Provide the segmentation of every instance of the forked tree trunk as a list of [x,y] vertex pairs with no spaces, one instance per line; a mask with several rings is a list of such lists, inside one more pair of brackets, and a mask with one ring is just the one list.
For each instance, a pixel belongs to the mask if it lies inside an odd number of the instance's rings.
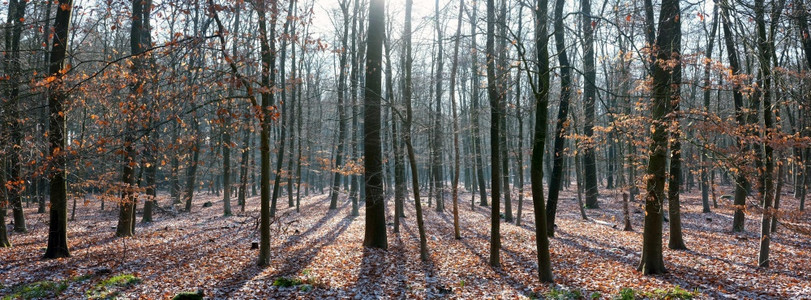
[[[745,174],[740,169],[732,175],[735,177],[735,189],[733,202],[735,209],[733,216],[732,232],[743,232],[744,228],[746,200],[747,192],[746,188],[747,182]],[[726,47],[730,67],[730,71],[733,76],[741,75],[741,71],[731,26],[733,24],[728,12],[729,7],[721,6],[721,19],[723,27]],[[743,96],[740,84],[733,84],[733,101],[735,109],[735,117],[739,126],[746,126],[746,121],[743,105]],[[745,144],[742,138],[737,138],[737,146],[740,151],[744,150]]]
[[554,236],[554,227],[558,200],[563,178],[562,178],[564,155],[563,151],[566,141],[566,134],[564,126],[567,124],[568,114],[569,100],[571,96],[571,71],[567,54],[564,37],[563,8],[565,4],[565,0],[557,0],[555,5],[554,28],[555,45],[560,69],[560,84],[561,88],[559,109],[556,121],[553,155],[553,168],[549,185],[548,198],[546,208],[546,224],[547,233],[550,237]]
[[[674,59],[680,59],[680,19],[676,16],[680,13],[678,0],[664,0],[661,7],[658,32],[656,43],[655,61],[652,72],[653,79],[651,111],[653,122],[652,128],[649,161],[646,173],[647,181],[647,194],[645,198],[645,222],[643,234],[643,243],[642,256],[638,268],[644,275],[666,273],[662,251],[663,201],[665,197],[664,188],[666,177],[667,130],[666,117],[671,107],[670,101],[679,96],[672,91],[670,86],[677,86],[681,83],[674,80],[681,78],[673,76],[667,62]],[[653,13],[648,13],[648,27],[653,27]],[[645,1],[646,10],[652,12],[652,5],[650,0]]]
[[535,13],[535,45],[538,61],[537,68],[538,80],[533,89],[536,108],[531,163],[531,185],[536,228],[535,232],[536,242],[536,250],[538,262],[538,274],[540,282],[553,282],[549,245],[546,224],[547,224],[543,192],[543,158],[546,139],[550,81],[549,56],[547,47],[548,41],[548,0],[538,0]]

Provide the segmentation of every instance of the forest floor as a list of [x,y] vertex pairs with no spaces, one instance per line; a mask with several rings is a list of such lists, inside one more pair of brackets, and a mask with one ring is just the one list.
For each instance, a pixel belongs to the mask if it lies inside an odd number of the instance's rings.
[[[664,258],[669,274],[646,277],[636,270],[642,244],[643,210],[639,201],[631,203],[633,232],[622,231],[622,203],[619,192],[602,190],[600,209],[586,210],[590,220],[581,219],[571,190],[561,194],[557,232],[550,245],[555,285],[540,284],[537,277],[532,201],[524,200],[522,226],[506,223],[501,224],[502,246],[500,270],[489,266],[490,209],[476,205],[471,208],[470,193],[463,193],[459,205],[462,240],[453,239],[453,217],[450,196],[446,201],[447,212],[436,212],[432,206],[424,208],[430,260],[421,263],[413,202],[409,201],[400,234],[394,234],[391,223],[388,231],[389,251],[363,249],[364,213],[362,206],[358,217],[350,216],[351,204],[342,193],[338,210],[328,210],[329,201],[325,194],[302,198],[300,214],[288,207],[286,196],[279,200],[279,222],[273,225],[271,266],[262,269],[256,266],[258,251],[250,248],[257,239],[258,197],[249,198],[247,212],[223,218],[221,197],[199,193],[191,213],[157,213],[151,224],[138,223],[135,238],[114,238],[118,209],[101,210],[96,201],[78,207],[75,221],[69,222],[70,259],[41,260],[47,238],[47,214],[36,214],[35,208],[27,209],[29,232],[9,236],[15,247],[0,250],[0,296],[37,288],[58,290],[62,299],[103,298],[114,294],[121,298],[166,299],[179,292],[201,290],[211,299],[360,298],[409,299],[436,298],[531,298],[541,296],[573,296],[613,298],[625,287],[649,297],[683,289],[701,298],[811,298],[811,240],[808,234],[809,214],[791,214],[789,225],[780,227],[771,244],[771,268],[756,268],[761,213],[751,207],[746,216],[746,233],[731,233],[732,201],[718,198],[720,207],[707,214],[701,213],[700,197],[695,192],[682,194],[682,215],[685,241],[690,250],[678,251],[667,249],[667,222],[664,231]],[[785,189],[780,209],[796,212],[798,203]],[[213,201],[213,207],[201,208],[205,201]],[[394,208],[389,204],[389,223]],[[513,210],[519,205],[514,196]]]

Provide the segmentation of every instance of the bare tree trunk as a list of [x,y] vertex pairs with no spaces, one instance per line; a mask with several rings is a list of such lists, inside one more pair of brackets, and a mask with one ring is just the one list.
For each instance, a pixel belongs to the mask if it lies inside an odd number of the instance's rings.
[[548,41],[548,0],[537,0],[535,15],[535,45],[538,63],[537,68],[538,80],[533,89],[536,108],[535,114],[534,135],[532,144],[531,171],[531,184],[536,228],[535,233],[538,264],[538,274],[540,282],[553,282],[548,238],[546,224],[547,224],[543,192],[543,158],[546,139],[550,81],[549,56],[547,45]]
[[141,1],[133,1],[132,6],[132,23],[130,40],[132,59],[132,80],[135,80],[131,85],[130,97],[125,105],[129,108],[130,113],[126,117],[124,136],[124,151],[122,179],[123,184],[118,223],[116,231],[116,236],[121,237],[128,237],[134,235],[134,222],[135,208],[137,201],[137,193],[135,193],[135,169],[136,165],[135,132],[138,121],[133,109],[139,105],[144,83],[142,78],[145,67],[142,55],[146,47],[142,42],[144,3]]
[[[8,238],[7,228],[6,224],[7,204],[7,194],[6,189],[0,189],[0,248],[7,248],[12,246]],[[0,159],[0,170],[6,170],[6,159]],[[5,172],[0,171],[0,182],[6,182]],[[7,133],[2,131],[8,130],[0,122],[0,129],[3,134]]]
[[500,146],[499,139],[500,110],[501,94],[497,89],[495,60],[496,56],[495,49],[495,24],[496,26],[494,0],[487,0],[487,38],[486,47],[487,69],[487,87],[491,113],[491,121],[492,125],[490,130],[491,136],[491,195],[492,199],[491,216],[491,227],[489,264],[493,267],[500,267],[500,250],[501,246],[500,233],[500,203],[501,185]]
[[[735,177],[735,186],[734,201],[735,211],[733,217],[733,221],[732,232],[744,232],[744,226],[747,189],[746,191],[747,182],[746,177],[742,170],[733,173]],[[722,6],[721,15],[725,39],[726,49],[730,66],[730,70],[733,76],[741,74],[739,62],[731,29],[732,21],[729,17],[728,7]],[[743,96],[740,85],[734,83],[733,88],[733,99],[735,110],[735,117],[739,126],[745,126],[747,122],[745,118],[745,114],[743,106]],[[743,152],[745,145],[742,138],[737,138],[737,147]]]
[[[644,275],[666,273],[663,260],[662,245],[662,230],[663,222],[662,207],[665,196],[664,189],[666,174],[667,130],[666,117],[671,107],[670,102],[679,95],[672,90],[670,86],[678,86],[680,77],[672,76],[671,71],[667,65],[667,61],[680,59],[680,21],[677,17],[680,12],[678,0],[664,0],[661,7],[658,32],[656,58],[652,71],[653,79],[651,114],[654,123],[652,127],[649,162],[647,169],[647,186],[645,223],[643,234],[643,246],[642,255],[638,268]],[[646,10],[652,11],[652,5],[650,0],[645,1]],[[648,26],[653,27],[652,14],[648,14]]]
[[458,187],[460,171],[459,124],[457,112],[456,93],[455,94],[458,63],[458,57],[461,34],[462,21],[464,4],[464,0],[460,0],[455,39],[450,81],[450,91],[453,120],[454,156],[454,169],[451,189],[452,197],[454,224],[454,237],[461,240],[458,209]]
[[412,175],[412,187],[414,194],[415,207],[420,244],[420,260],[425,261],[429,260],[423,217],[422,206],[419,191],[419,171],[416,164],[416,159],[412,142],[411,126],[413,119],[413,111],[411,103],[412,99],[412,51],[411,47],[412,29],[411,23],[413,0],[406,0],[404,34],[404,51],[405,55],[404,64],[405,62],[404,71],[405,83],[403,91],[407,114],[405,124],[405,142],[407,149]]
[[366,58],[366,80],[364,98],[364,162],[366,199],[365,203],[366,211],[365,231],[363,245],[367,247],[387,249],[387,241],[383,187],[382,154],[380,139],[381,135],[380,127],[382,80],[381,68],[382,64],[382,48],[385,32],[384,0],[371,0],[369,7],[369,18],[367,46],[368,54]]
[[342,39],[342,49],[340,59],[338,89],[338,119],[339,129],[337,151],[335,155],[335,162],[333,182],[331,193],[330,209],[337,209],[337,203],[341,180],[341,169],[343,166],[343,159],[346,136],[345,111],[344,103],[346,90],[346,72],[347,54],[348,48],[347,43],[350,18],[349,17],[349,0],[343,0],[340,4],[344,19],[344,29]]
[[470,17],[471,41],[471,62],[472,96],[471,101],[472,107],[471,111],[472,131],[472,142],[473,152],[476,168],[476,179],[478,183],[478,187],[480,196],[480,206],[487,206],[487,197],[484,170],[483,158],[479,120],[480,107],[479,103],[480,89],[479,69],[478,67],[479,57],[478,53],[477,38],[478,27],[475,25],[478,20],[476,0],[474,0],[472,7],[472,12]]
[[499,27],[499,37],[497,63],[497,70],[501,72],[496,74],[498,82],[496,86],[500,87],[499,93],[499,122],[492,124],[498,125],[500,133],[499,138],[500,146],[498,156],[501,160],[501,172],[502,188],[504,200],[504,216],[505,222],[513,222],[509,169],[508,140],[507,120],[508,118],[506,105],[509,80],[509,68],[506,55],[507,49],[507,27],[508,25],[506,20],[507,10],[506,0],[502,0],[498,21]]
[[[404,214],[404,208],[405,196],[407,192],[406,185],[405,171],[403,159],[403,145],[399,138],[400,134],[397,126],[403,123],[397,123],[397,115],[401,116],[399,110],[395,110],[394,95],[393,70],[391,55],[390,31],[388,31],[387,36],[384,42],[386,61],[386,82],[387,90],[386,94],[389,102],[389,107],[392,116],[391,121],[391,141],[394,152],[394,203],[394,233],[399,233],[400,223],[400,219]],[[392,29],[390,24],[387,29]]]
[[57,77],[50,89],[48,102],[49,110],[49,152],[53,157],[49,168],[50,188],[50,202],[51,206],[49,218],[48,244],[43,258],[54,258],[69,257],[70,253],[67,243],[67,206],[66,161],[64,152],[60,152],[65,146],[65,135],[66,128],[64,104],[68,99],[68,95],[56,83],[60,82],[65,67],[64,62],[66,57],[71,11],[73,7],[72,0],[59,0],[59,7],[54,20],[52,45],[50,58],[49,75]]
[[[8,158],[7,170],[0,168],[0,172],[9,171],[7,181],[2,182],[7,192],[8,201],[12,208],[14,223],[13,231],[22,233],[27,232],[26,220],[22,204],[22,193],[25,187],[19,182],[24,182],[21,172],[21,151],[23,143],[23,133],[19,102],[20,92],[19,88],[22,83],[20,59],[20,44],[27,1],[23,0],[9,0],[8,5],[8,13],[5,31],[5,38],[6,46],[3,59],[7,79],[3,81],[3,91],[8,105],[7,116],[8,120],[0,120],[9,122],[8,130],[10,146],[6,154]],[[9,181],[13,184],[8,185]]]
[[[594,106],[596,95],[596,73],[594,60],[593,39],[593,33],[595,25],[593,25],[590,10],[590,0],[581,0],[583,37],[584,57],[583,68],[584,66],[584,112],[585,116],[584,123],[584,134],[586,138],[591,139],[593,135],[594,117]],[[586,201],[586,208],[600,208],[597,199],[599,194],[597,184],[597,180],[595,156],[593,145],[587,144],[584,149],[584,166]]]
[[[714,43],[718,25],[718,6],[713,6],[713,19],[709,39],[705,53],[704,79],[703,103],[707,114],[708,114],[704,121],[709,121],[710,101],[710,95],[711,91],[710,84],[710,75],[711,61]],[[701,181],[702,211],[704,213],[710,213],[711,211],[709,203],[709,178],[708,174],[709,166],[708,157],[709,153],[702,147],[701,164],[701,170],[700,177]]]
[[442,164],[442,153],[443,149],[442,136],[442,103],[444,67],[444,52],[442,30],[439,18],[439,0],[435,0],[435,16],[436,42],[438,46],[436,58],[437,62],[435,84],[435,101],[434,123],[431,146],[431,164],[432,182],[436,200],[436,211],[440,212],[444,211],[444,180]]
[[781,161],[783,162],[777,164],[777,183],[774,194],[774,212],[772,216],[770,232],[775,234],[777,230],[779,208],[781,197],[781,193],[783,188],[784,182],[786,161]]
[[762,96],[763,120],[765,128],[765,136],[766,140],[763,144],[765,169],[761,181],[764,185],[763,200],[763,209],[759,256],[758,261],[758,267],[769,267],[770,261],[769,257],[771,230],[771,222],[775,212],[772,207],[775,195],[774,178],[774,150],[770,143],[775,127],[771,95],[771,86],[772,72],[770,63],[772,62],[771,56],[774,48],[775,27],[783,7],[784,0],[770,1],[772,10],[770,18],[771,23],[768,29],[769,33],[767,38],[767,30],[764,18],[764,0],[755,0],[755,20],[757,29],[758,53],[760,72],[762,80],[758,85],[762,90]]
[[264,0],[260,0],[256,9],[258,14],[262,67],[260,84],[263,88],[261,94],[262,101],[260,119],[261,128],[260,135],[261,168],[260,189],[260,241],[257,265],[265,267],[270,264],[270,222],[271,216],[270,167],[270,146],[269,139],[272,121],[270,115],[272,108],[273,95],[272,91],[275,87],[275,59],[276,47],[275,43],[277,0],[270,0],[270,9],[271,13],[270,24],[270,29],[268,33],[266,13],[267,7]]
[[559,194],[562,184],[563,177],[562,176],[564,156],[563,152],[566,141],[566,134],[564,126],[567,124],[569,104],[569,100],[571,96],[571,70],[566,51],[566,47],[564,37],[563,8],[565,4],[565,0],[557,0],[555,5],[554,30],[555,44],[561,76],[560,83],[561,87],[559,108],[556,122],[553,155],[553,169],[549,186],[548,196],[546,210],[547,233],[550,237],[554,236],[555,219]]
[[[521,70],[519,66],[516,76],[516,91],[515,95],[516,111],[516,117],[518,125],[518,132],[516,158],[516,171],[518,178],[518,204],[515,225],[521,226],[524,196],[524,175],[523,146],[524,134],[523,135],[522,99]],[[519,14],[518,24],[523,24],[523,10],[523,6],[518,6],[518,16]],[[523,25],[518,30],[519,43],[523,43],[523,37],[522,33]]]

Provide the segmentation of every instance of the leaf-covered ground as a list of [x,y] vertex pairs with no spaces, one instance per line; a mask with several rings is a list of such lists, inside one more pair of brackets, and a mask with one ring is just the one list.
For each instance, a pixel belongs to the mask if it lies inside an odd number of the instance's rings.
[[[517,298],[548,295],[550,289],[576,291],[585,296],[615,297],[624,288],[650,293],[680,287],[689,291],[697,291],[700,298],[811,298],[811,238],[801,230],[809,225],[808,215],[793,214],[789,226],[781,226],[772,240],[770,269],[756,269],[760,216],[756,208],[747,213],[746,234],[730,234],[732,213],[731,200],[719,199],[720,207],[709,214],[701,213],[700,198],[693,193],[684,194],[682,208],[685,240],[690,251],[667,250],[667,224],[664,232],[666,275],[644,276],[635,269],[641,252],[643,218],[641,203],[632,203],[633,232],[621,231],[622,207],[620,194],[602,190],[601,209],[588,210],[589,221],[581,220],[572,193],[563,192],[556,236],[551,242],[555,286],[539,284],[537,277],[532,201],[524,200],[523,226],[502,223],[502,268],[494,269],[489,266],[489,208],[476,205],[471,209],[470,193],[463,193],[459,203],[462,240],[453,239],[451,200],[448,196],[445,213],[426,206],[425,212],[430,261],[421,263],[413,203],[409,201],[400,234],[395,234],[390,222],[388,251],[364,249],[361,245],[364,226],[364,209],[359,217],[350,217],[351,205],[343,194],[337,210],[328,210],[329,201],[324,194],[303,198],[300,213],[289,207],[285,196],[279,204],[281,218],[274,226],[271,266],[262,269],[255,265],[258,250],[251,250],[251,243],[257,240],[258,197],[249,198],[248,212],[222,218],[222,203],[217,196],[198,195],[192,212],[173,216],[158,212],[154,223],[137,225],[136,238],[114,238],[117,210],[100,210],[97,202],[78,206],[76,220],[69,223],[69,237],[73,257],[56,260],[42,260],[47,235],[47,215],[28,209],[29,233],[10,235],[14,248],[0,249],[0,295],[9,295],[35,283],[47,281],[62,284],[59,298],[79,299],[116,295],[122,298],[166,299],[181,291],[203,291],[209,298],[305,298],[417,298]],[[784,193],[782,207],[786,211],[797,210],[797,200]],[[131,275],[138,279],[119,285],[107,285],[113,277]],[[204,201],[213,201],[213,207],[201,208]],[[513,196],[513,209],[519,205]]]

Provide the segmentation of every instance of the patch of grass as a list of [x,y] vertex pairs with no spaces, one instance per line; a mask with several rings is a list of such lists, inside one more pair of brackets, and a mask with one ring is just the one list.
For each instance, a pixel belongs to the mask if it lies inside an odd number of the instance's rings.
[[141,280],[133,274],[120,274],[101,281],[95,285],[92,289],[87,292],[88,299],[115,299],[119,293],[119,289],[131,286],[140,282]]
[[649,299],[667,300],[680,299],[692,299],[699,294],[698,290],[689,291],[684,289],[679,286],[667,289],[656,289],[651,292],[644,292],[636,291],[631,288],[625,288],[621,289],[619,295],[613,298],[616,300],[631,300],[640,298]]
[[552,287],[546,295],[546,299],[569,300],[575,300],[583,298],[582,293],[578,290],[574,290],[560,289]]
[[594,292],[588,297],[591,299],[601,299],[602,295],[602,294],[598,292]]
[[303,282],[299,279],[297,278],[279,277],[274,280],[273,285],[273,286],[286,287],[290,287],[297,286],[303,284]]
[[54,282],[56,281],[39,281],[29,284],[20,286],[12,290],[10,295],[3,296],[2,300],[19,299],[36,299],[50,297],[57,297],[68,287],[68,283],[64,281]]
[[630,288],[622,288],[620,291],[618,296],[614,297],[615,300],[634,300],[636,297],[637,293],[634,289]]
[[684,289],[679,286],[674,287],[669,289],[657,289],[652,292],[646,293],[645,292],[644,296],[652,299],[662,299],[666,300],[675,299],[692,299],[698,295],[698,290],[690,291]]

